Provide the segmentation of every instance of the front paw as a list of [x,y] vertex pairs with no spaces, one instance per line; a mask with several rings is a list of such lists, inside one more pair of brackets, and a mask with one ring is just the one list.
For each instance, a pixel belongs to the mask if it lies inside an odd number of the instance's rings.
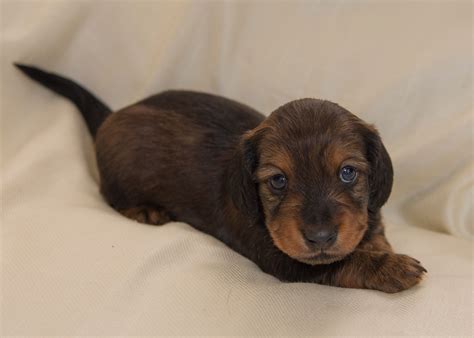
[[400,254],[385,253],[373,258],[373,263],[371,267],[373,272],[370,277],[366,280],[366,288],[378,290],[388,293],[396,293],[410,288],[420,282],[427,271],[420,263],[420,262],[409,256]]

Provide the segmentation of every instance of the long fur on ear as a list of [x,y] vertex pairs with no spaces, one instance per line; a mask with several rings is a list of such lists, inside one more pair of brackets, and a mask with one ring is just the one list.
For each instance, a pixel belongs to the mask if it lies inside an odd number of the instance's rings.
[[258,165],[258,153],[257,145],[259,138],[259,133],[252,131],[245,134],[241,139],[234,154],[234,156],[230,164],[231,166],[228,179],[228,187],[234,206],[247,217],[249,218],[249,221],[256,221],[260,216],[260,202],[258,196],[258,187],[253,175]]
[[385,204],[389,197],[392,189],[393,181],[393,169],[390,157],[381,139],[377,130],[371,126],[366,126],[366,131],[365,135],[367,151],[367,156],[370,164],[369,183],[370,194],[369,199],[369,210],[375,212]]

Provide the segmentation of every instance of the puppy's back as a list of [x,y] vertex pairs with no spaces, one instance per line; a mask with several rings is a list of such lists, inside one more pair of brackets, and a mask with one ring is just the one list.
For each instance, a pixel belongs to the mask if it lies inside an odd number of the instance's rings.
[[233,134],[241,134],[247,130],[252,129],[260,123],[264,118],[264,116],[252,108],[236,101],[220,96],[193,91],[175,90],[170,90],[150,97],[138,103],[157,109],[171,110],[193,121],[197,124],[205,128],[207,127],[224,129]]

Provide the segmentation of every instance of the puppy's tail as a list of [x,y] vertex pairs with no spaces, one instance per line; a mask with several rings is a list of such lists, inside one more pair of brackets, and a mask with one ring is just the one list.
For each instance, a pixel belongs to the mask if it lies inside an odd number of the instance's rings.
[[73,102],[80,111],[86,122],[89,130],[94,138],[98,129],[108,115],[112,112],[111,109],[102,102],[89,91],[77,83],[69,79],[53,73],[46,72],[40,69],[31,66],[15,63],[14,65],[29,77],[62,96],[67,98]]

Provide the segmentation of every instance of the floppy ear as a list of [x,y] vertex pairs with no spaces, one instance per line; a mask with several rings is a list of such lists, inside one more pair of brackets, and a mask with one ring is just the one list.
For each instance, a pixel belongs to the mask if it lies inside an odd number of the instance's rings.
[[230,163],[231,167],[229,172],[228,183],[229,192],[233,203],[236,208],[252,221],[256,221],[259,217],[260,213],[260,209],[257,184],[253,175],[258,165],[257,143],[260,137],[256,132],[252,131],[245,134],[242,137],[238,145],[233,158]]
[[393,183],[393,169],[390,157],[376,129],[371,126],[366,126],[366,148],[368,160],[370,164],[369,181],[369,188],[370,192],[369,199],[369,210],[376,211],[382,207],[386,202],[390,195]]

